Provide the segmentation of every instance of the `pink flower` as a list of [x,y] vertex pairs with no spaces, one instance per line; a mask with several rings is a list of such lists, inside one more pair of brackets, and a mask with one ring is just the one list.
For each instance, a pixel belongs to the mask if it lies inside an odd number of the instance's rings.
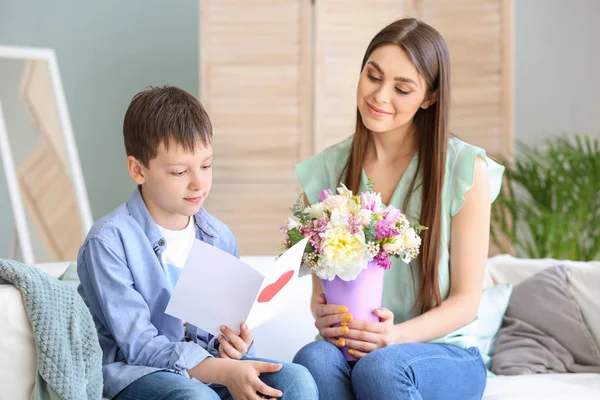
[[386,269],[386,270],[391,268],[392,263],[389,258],[389,254],[385,251],[381,251],[375,256],[374,260],[377,264],[379,266],[382,268]]
[[382,216],[384,220],[392,222],[394,224],[396,223],[401,213],[398,209],[391,205],[384,210]]
[[394,237],[398,235],[398,231],[393,222],[388,220],[380,220],[376,222],[375,227],[375,235],[376,239],[382,239]]
[[355,215],[350,215],[348,220],[349,224],[349,230],[352,234],[356,234],[362,230],[363,224],[362,222],[362,218],[354,216]]
[[366,209],[374,212],[379,210],[381,203],[381,195],[378,193],[366,192],[362,192],[360,196],[361,205],[362,209]]
[[319,194],[319,202],[322,202],[330,196],[334,195],[333,194],[333,192],[329,189],[325,189],[327,190],[322,190]]
[[299,230],[301,234],[306,237],[310,237],[309,241],[315,250],[316,253],[321,253],[323,244],[326,238],[325,232],[327,228],[328,223],[327,218],[323,218],[318,220],[308,221],[304,227]]

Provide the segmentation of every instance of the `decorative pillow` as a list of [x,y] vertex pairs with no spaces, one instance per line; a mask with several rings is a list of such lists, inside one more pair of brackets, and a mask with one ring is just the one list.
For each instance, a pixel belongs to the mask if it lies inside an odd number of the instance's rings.
[[477,347],[480,351],[487,368],[491,368],[491,358],[500,327],[511,296],[513,286],[509,283],[493,286],[484,289],[482,293],[477,319],[478,323],[476,330]]
[[569,291],[567,268],[561,265],[545,269],[515,286],[506,312],[504,321],[499,333],[492,359],[492,371],[497,374],[513,375],[535,373],[595,372],[600,373],[600,351],[584,321],[579,305],[572,297]]

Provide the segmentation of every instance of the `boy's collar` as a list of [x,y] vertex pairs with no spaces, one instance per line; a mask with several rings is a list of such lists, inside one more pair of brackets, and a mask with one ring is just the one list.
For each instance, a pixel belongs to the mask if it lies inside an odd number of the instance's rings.
[[[143,230],[150,242],[153,246],[161,240],[163,236],[155,223],[146,206],[141,195],[140,186],[136,187],[127,203],[127,207],[132,217],[136,220]],[[204,208],[201,208],[195,216],[196,225],[206,234],[216,239],[219,235],[212,222],[212,218]]]
[[204,233],[213,238],[218,238],[219,234],[213,223],[213,217],[202,207],[196,215],[195,213],[195,220],[196,224]]

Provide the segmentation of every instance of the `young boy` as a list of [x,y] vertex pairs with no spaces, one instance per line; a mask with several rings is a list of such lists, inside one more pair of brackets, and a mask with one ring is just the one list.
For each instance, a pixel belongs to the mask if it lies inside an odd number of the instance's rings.
[[243,323],[239,336],[225,326],[222,334],[216,338],[199,328],[166,314],[165,309],[194,239],[199,239],[237,256],[237,246],[231,231],[201,207],[212,186],[212,127],[208,116],[199,102],[189,93],[174,87],[145,89],[134,97],[126,113],[123,128],[128,171],[137,186],[129,200],[94,225],[88,235],[78,255],[79,292],[90,309],[96,325],[103,354],[104,396],[119,399],[251,399],[282,397],[286,399],[318,399],[316,385],[307,370],[299,365],[273,362],[253,358],[252,335]]

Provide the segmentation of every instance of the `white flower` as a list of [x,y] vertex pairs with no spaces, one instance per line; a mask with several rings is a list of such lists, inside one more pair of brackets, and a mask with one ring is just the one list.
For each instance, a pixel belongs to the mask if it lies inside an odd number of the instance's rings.
[[329,221],[329,224],[334,227],[340,227],[345,228],[347,229],[349,225],[349,216],[348,214],[344,214],[338,209],[334,209],[331,214]]
[[299,228],[300,226],[299,222],[292,218],[288,217],[288,221],[287,228],[289,230],[291,230],[295,228]]
[[404,238],[400,238],[397,236],[393,238],[392,238],[390,242],[383,244],[383,249],[389,254],[395,254],[401,251],[403,247]]
[[367,268],[369,258],[365,241],[364,233],[361,231],[356,234],[350,233],[348,229],[344,227],[338,226],[327,230],[322,252],[318,262],[318,269],[314,271],[318,277],[329,281],[333,280],[336,276],[345,281],[349,281],[354,280],[363,269]]
[[372,242],[370,242],[367,244],[368,254],[370,258],[369,262],[370,261],[379,253],[380,249],[380,245],[378,243]]
[[396,224],[398,225],[400,229],[410,229],[410,224],[407,218],[404,214],[400,214],[399,216]]
[[342,203],[339,209],[342,214],[349,215],[357,215],[360,211],[361,210],[360,205],[356,203],[353,199],[346,199],[346,202]]
[[327,210],[327,211],[332,212],[337,209],[340,209],[344,203],[347,203],[347,198],[344,197],[339,195],[335,195],[329,197],[322,202],[323,207]]
[[308,215],[309,217],[317,219],[320,219],[326,216],[325,213],[324,208],[322,203],[317,203],[307,207],[304,211],[304,213]]
[[418,247],[421,243],[421,239],[417,234],[414,229],[410,228],[412,229],[407,229],[404,236],[404,246],[408,249],[412,249]]
[[366,226],[370,225],[372,217],[372,211],[370,210],[365,209],[361,209],[358,216],[359,216],[361,220],[361,224],[364,226]]
[[417,256],[413,256],[411,253],[407,253],[403,255],[402,258],[401,258],[404,263],[409,264],[412,260],[412,259],[416,257]]
[[342,184],[342,186],[337,189],[338,194],[344,197],[348,198],[352,198],[352,191],[348,190],[346,186]]

